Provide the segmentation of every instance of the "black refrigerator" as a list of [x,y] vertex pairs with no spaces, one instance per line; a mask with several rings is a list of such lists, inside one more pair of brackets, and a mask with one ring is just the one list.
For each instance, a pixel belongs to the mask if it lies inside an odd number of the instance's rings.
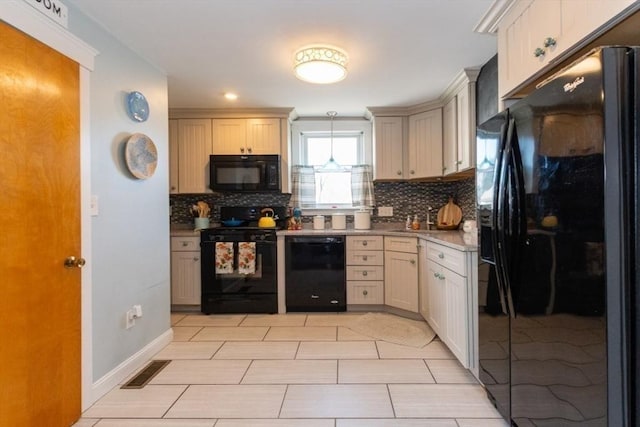
[[478,291],[479,377],[489,396],[505,419],[518,426],[639,426],[637,411],[640,406],[637,393],[639,326],[638,268],[640,264],[638,231],[639,169],[638,161],[639,49],[622,47],[596,49],[556,74],[531,93],[478,127],[476,175],[481,267]]

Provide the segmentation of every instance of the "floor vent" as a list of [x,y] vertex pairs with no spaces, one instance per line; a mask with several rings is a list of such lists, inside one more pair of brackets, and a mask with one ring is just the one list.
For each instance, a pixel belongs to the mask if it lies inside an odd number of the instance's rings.
[[121,386],[121,389],[138,389],[142,388],[170,362],[170,360],[155,360],[150,363],[129,381],[125,384]]

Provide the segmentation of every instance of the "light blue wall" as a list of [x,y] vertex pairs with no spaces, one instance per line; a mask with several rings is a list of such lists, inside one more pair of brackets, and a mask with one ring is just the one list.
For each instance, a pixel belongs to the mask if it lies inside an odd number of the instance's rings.
[[[91,111],[91,193],[99,198],[99,215],[92,218],[92,281],[93,381],[98,380],[170,328],[170,287],[168,165],[168,120],[167,79],[164,74],[137,55],[76,9],[73,5],[69,5],[69,28],[72,33],[99,51],[90,79]],[[158,149],[158,165],[154,175],[146,180],[137,180],[128,173],[123,152],[124,144],[132,133],[144,133],[152,139]],[[126,94],[134,90],[142,92],[150,104],[150,118],[145,122],[139,123],[131,120],[126,114],[125,101]],[[132,329],[125,330],[125,312],[135,304],[142,304],[143,316]]]

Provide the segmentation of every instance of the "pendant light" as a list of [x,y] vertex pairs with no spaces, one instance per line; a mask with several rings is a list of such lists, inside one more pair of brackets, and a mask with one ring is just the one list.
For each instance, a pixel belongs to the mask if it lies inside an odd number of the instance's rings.
[[342,169],[342,167],[335,161],[333,153],[333,121],[338,112],[334,111],[330,111],[326,113],[330,118],[331,125],[330,140],[330,157],[327,163],[323,165],[322,169],[329,169],[333,170]]

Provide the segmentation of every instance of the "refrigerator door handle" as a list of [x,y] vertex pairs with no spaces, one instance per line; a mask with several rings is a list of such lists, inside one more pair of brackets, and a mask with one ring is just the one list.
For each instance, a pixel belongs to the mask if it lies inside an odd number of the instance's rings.
[[494,196],[492,226],[493,234],[492,239],[494,252],[497,283],[501,306],[504,314],[509,314],[509,308],[507,304],[506,292],[507,286],[507,275],[504,251],[504,234],[505,230],[504,217],[504,204],[506,187],[507,167],[508,159],[506,155],[507,133],[507,126],[503,126],[499,150],[499,154],[496,164],[496,170],[494,180]]
[[510,199],[513,169],[513,140],[515,128],[515,119],[509,118],[503,153],[503,161],[501,169],[500,183],[500,187],[498,191],[498,247],[499,251],[496,255],[496,265],[500,264],[500,269],[507,312],[511,317],[515,318],[515,311],[513,302],[511,282],[512,263],[514,259],[509,252],[513,249],[513,240],[508,238],[513,223],[511,221]]

